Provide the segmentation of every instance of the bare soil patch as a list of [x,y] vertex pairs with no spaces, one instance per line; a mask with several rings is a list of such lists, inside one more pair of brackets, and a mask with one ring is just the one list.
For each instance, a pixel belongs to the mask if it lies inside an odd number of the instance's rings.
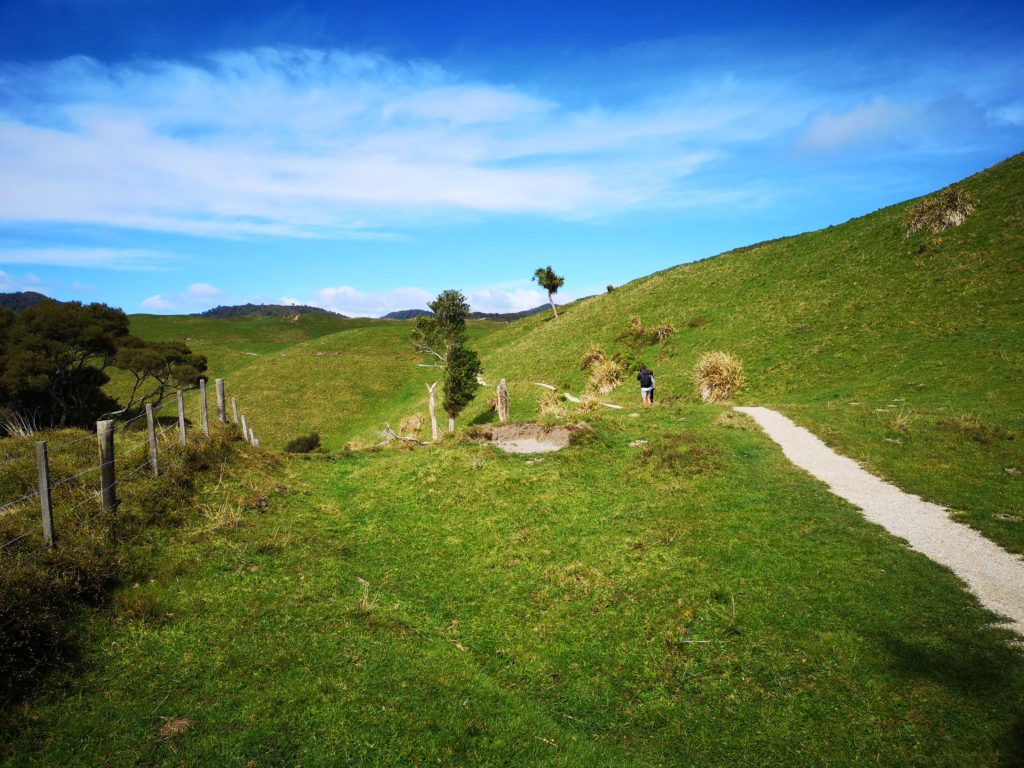
[[494,445],[509,453],[532,454],[557,451],[569,445],[574,432],[586,429],[581,425],[573,425],[550,426],[539,424],[508,424],[481,427],[471,436]]

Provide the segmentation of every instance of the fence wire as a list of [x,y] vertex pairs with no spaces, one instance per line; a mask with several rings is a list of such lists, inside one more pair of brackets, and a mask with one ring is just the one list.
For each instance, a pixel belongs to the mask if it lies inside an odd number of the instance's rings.
[[[67,502],[73,500],[80,489],[87,494],[68,508],[54,505],[53,512],[69,523],[84,506],[93,504],[98,508],[67,527],[56,530],[57,538],[72,535],[81,530],[105,512],[100,489],[89,489],[87,485],[74,483],[113,464],[122,468],[115,481],[124,494],[117,503],[133,498],[138,490],[138,484],[130,486],[128,482],[145,470],[150,469],[148,432],[143,432],[145,438],[115,447],[115,459],[106,463],[93,465],[60,478],[50,484],[50,493],[63,489],[61,496]],[[157,444],[178,443],[180,426],[177,419],[162,426],[155,420],[154,430]],[[40,496],[37,490],[0,504],[0,515],[23,506]],[[53,454],[84,442],[97,439],[97,433],[91,433],[54,445],[47,445],[47,454]],[[0,551],[6,550],[25,540],[42,533],[36,529],[29,529],[0,544]],[[34,449],[18,455],[9,455],[0,460],[0,467],[18,462],[34,460],[36,455]],[[144,410],[131,418],[114,420],[123,435],[129,426],[147,416]],[[26,555],[15,555],[23,562],[29,562],[52,550],[47,547],[42,547]],[[201,420],[202,402],[195,404],[199,415],[197,420],[188,423],[188,431],[202,433]],[[151,407],[154,414],[168,405],[177,403],[177,392]],[[146,459],[139,464],[134,463],[140,450],[145,451]],[[211,423],[220,420],[215,405],[211,410]],[[148,531],[143,530],[126,542],[130,544]],[[185,390],[186,396],[194,390]]]

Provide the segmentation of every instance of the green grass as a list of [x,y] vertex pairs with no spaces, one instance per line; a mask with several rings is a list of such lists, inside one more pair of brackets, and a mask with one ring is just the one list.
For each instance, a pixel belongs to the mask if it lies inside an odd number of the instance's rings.
[[[297,492],[228,534],[169,543],[149,575],[122,594],[113,613],[96,618],[85,673],[44,694],[23,710],[6,765],[623,765],[1010,765],[1021,758],[1024,657],[947,571],[908,550],[790,465],[758,430],[716,428],[718,410],[685,406],[645,414],[637,420],[615,413],[596,420],[593,436],[541,461],[455,441],[436,448],[355,453],[337,461],[290,459]],[[641,435],[650,440],[647,460],[627,443]],[[184,733],[160,735],[162,726],[186,717]]]
[[[527,318],[481,341],[487,377],[519,382],[546,381],[579,393],[584,387],[578,363],[591,343],[644,360],[656,371],[660,398],[694,398],[690,373],[700,353],[724,350],[742,357],[749,383],[738,402],[777,408],[814,431],[828,443],[904,489],[960,511],[963,519],[1009,550],[1024,554],[1024,404],[1019,383],[1024,377],[1024,158],[1021,154],[962,183],[978,199],[978,209],[961,227],[937,235],[903,236],[903,222],[909,202],[825,230],[765,243],[661,272],[567,307],[558,321],[545,314]],[[633,314],[649,326],[670,322],[680,329],[665,344],[636,349],[621,337]],[[635,403],[638,396],[632,383],[614,393],[614,402]],[[533,397],[528,385],[520,396]]]
[[[1024,552],[1024,476],[1024,429],[1019,381],[1024,373],[1024,238],[1021,225],[1024,157],[1017,157],[963,183],[979,201],[976,213],[956,231],[903,238],[904,204],[815,233],[766,243],[656,274],[566,308],[561,319],[538,315],[507,326],[474,324],[472,344],[481,351],[488,383],[508,379],[513,419],[536,420],[540,380],[581,393],[580,358],[592,342],[650,364],[658,375],[659,407],[641,412],[632,381],[604,398],[630,407],[569,415],[594,427],[563,452],[533,459],[452,438],[434,447],[347,451],[345,445],[372,446],[383,422],[426,411],[424,386],[438,371],[416,367],[406,324],[371,322],[293,340],[280,325],[203,325],[213,355],[265,446],[318,430],[326,452],[289,459],[277,482],[294,493],[202,536],[169,532],[147,575],[120,592],[113,612],[89,614],[83,672],[54,680],[11,717],[5,765],[772,765],[1013,766],[1024,761],[1024,652],[948,571],[913,552],[787,462],[774,444],[742,417],[723,422],[724,408],[696,403],[689,374],[700,353],[718,349],[742,356],[749,383],[739,402],[776,407],[904,489],[954,508],[958,516],[1013,552]],[[680,328],[666,343],[637,349],[623,337],[631,315]],[[462,426],[494,420],[483,391],[459,419]],[[160,333],[183,333],[176,320],[159,319]]]

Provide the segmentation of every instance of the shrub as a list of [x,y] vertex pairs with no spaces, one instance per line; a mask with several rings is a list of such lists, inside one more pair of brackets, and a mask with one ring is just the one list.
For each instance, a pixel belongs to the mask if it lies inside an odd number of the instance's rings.
[[966,219],[976,208],[976,203],[970,194],[957,184],[953,184],[940,192],[923,200],[911,208],[905,222],[905,235],[909,236],[923,230],[935,233],[963,224]]
[[581,371],[589,371],[592,366],[603,361],[608,357],[601,344],[593,342],[581,361],[580,368]]
[[609,293],[614,292],[615,288],[612,284],[608,284],[606,287],[606,292]]
[[319,433],[314,431],[308,435],[300,436],[295,438],[288,442],[284,448],[284,453],[309,453],[320,447],[321,443]]
[[708,352],[700,358],[694,370],[694,383],[696,392],[704,402],[719,402],[732,399],[742,388],[746,382],[741,361],[733,355],[723,352]]

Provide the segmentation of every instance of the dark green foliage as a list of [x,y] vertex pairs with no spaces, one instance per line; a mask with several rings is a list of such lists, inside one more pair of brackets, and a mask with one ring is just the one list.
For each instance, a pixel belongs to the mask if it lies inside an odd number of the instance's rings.
[[563,277],[557,275],[550,265],[546,267],[536,269],[532,279],[536,281],[547,291],[550,304],[556,318],[557,316],[557,311],[554,304],[553,295],[563,286],[565,281]]
[[299,436],[289,441],[285,446],[283,450],[287,453],[309,453],[317,449],[322,445],[319,432],[313,432],[307,435]]
[[434,314],[418,317],[412,334],[412,341],[417,350],[444,362],[451,350],[464,342],[466,332],[465,325],[469,312],[469,306],[463,294],[456,290],[445,290],[433,301],[428,304]]
[[0,370],[0,392],[4,393],[6,406],[13,411],[32,413],[41,423],[66,424],[87,424],[103,412],[115,409],[118,405],[100,389],[109,379],[103,369],[112,363],[119,342],[128,336],[128,321],[123,311],[100,304],[83,305],[78,302],[63,303],[44,301],[12,317],[8,313],[0,323],[0,332],[4,337],[0,342],[3,354]]
[[0,308],[4,308],[16,312],[20,312],[41,302],[53,300],[40,293],[32,291],[23,291],[21,292],[14,292],[0,293]]
[[124,407],[129,410],[136,409],[147,403],[156,403],[162,401],[169,390],[177,388],[188,389],[198,386],[200,375],[208,368],[205,356],[194,354],[185,343],[172,341],[146,342],[131,335],[123,341],[114,358],[114,365],[128,373],[132,380],[132,388]]
[[200,313],[199,316],[210,318],[230,318],[259,316],[264,317],[275,317],[290,318],[296,315],[313,314],[323,314],[344,317],[343,315],[318,307],[303,305],[280,305],[247,303],[242,305],[224,306],[218,306]]
[[449,354],[445,369],[443,409],[451,418],[455,418],[472,400],[478,386],[477,377],[482,371],[480,360],[476,352],[462,346],[454,348]]

